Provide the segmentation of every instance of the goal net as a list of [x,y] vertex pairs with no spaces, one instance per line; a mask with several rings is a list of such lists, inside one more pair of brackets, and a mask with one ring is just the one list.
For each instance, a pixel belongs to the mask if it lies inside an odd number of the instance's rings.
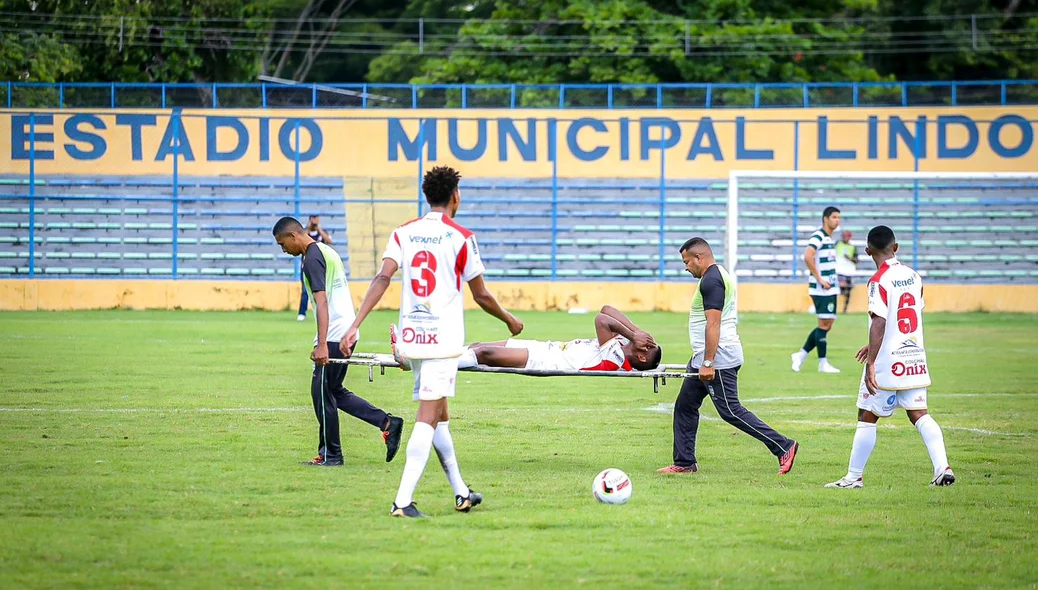
[[868,277],[874,272],[864,252],[867,231],[878,224],[892,227],[900,245],[899,258],[933,281],[1038,282],[1038,173],[853,172],[849,171],[812,172],[739,170],[730,172],[728,184],[727,217],[725,229],[725,264],[739,279],[760,282],[806,280],[808,272],[802,258],[809,236],[821,226],[821,212],[830,205],[841,209],[841,225],[832,238],[838,242],[843,231],[851,231],[851,244],[857,247],[859,260],[852,276]]

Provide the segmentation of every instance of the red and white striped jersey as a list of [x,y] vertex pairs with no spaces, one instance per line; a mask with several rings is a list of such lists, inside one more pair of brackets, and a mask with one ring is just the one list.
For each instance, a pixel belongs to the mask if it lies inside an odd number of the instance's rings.
[[626,358],[623,347],[628,341],[619,335],[602,344],[593,339],[580,339],[562,343],[558,343],[559,352],[565,364],[572,370],[620,371],[631,371],[632,367]]
[[393,259],[400,267],[403,278],[397,350],[405,357],[415,359],[449,358],[459,356],[464,348],[465,336],[463,306],[463,287],[465,283],[483,274],[485,269],[480,257],[474,234],[456,223],[448,216],[438,212],[430,212],[424,216],[400,226],[391,233],[383,258]]

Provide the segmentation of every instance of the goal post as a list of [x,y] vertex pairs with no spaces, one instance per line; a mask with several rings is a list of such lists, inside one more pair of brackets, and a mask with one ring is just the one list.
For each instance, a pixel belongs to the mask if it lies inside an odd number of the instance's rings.
[[[902,258],[926,275],[928,270],[937,278],[986,278],[991,281],[1038,281],[1038,264],[1034,264],[1034,244],[1038,244],[1038,212],[1038,173],[970,172],[903,172],[732,170],[728,177],[724,262],[734,278],[796,281],[803,277],[806,270],[800,259],[809,234],[820,227],[822,210],[829,205],[841,208],[841,227],[853,229],[853,242],[863,246],[866,231],[879,223],[892,226],[902,246]],[[1017,230],[1016,225],[1028,234],[1022,240],[1004,239]],[[952,263],[962,263],[971,268],[954,269]],[[994,268],[982,268],[985,262],[995,262]]]

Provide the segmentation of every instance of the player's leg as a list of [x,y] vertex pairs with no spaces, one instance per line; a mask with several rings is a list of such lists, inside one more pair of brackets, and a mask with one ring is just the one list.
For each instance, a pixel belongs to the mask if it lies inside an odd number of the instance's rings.
[[[387,448],[386,461],[390,462],[398,452],[405,420],[391,415],[344,387],[343,382],[348,370],[348,365],[336,363],[330,363],[326,368],[325,374],[327,390],[331,392],[338,409],[379,429]],[[330,358],[344,358],[339,349],[339,342],[329,342]]]
[[779,461],[780,467],[779,474],[785,474],[791,470],[799,448],[799,443],[780,434],[743,406],[738,397],[738,373],[740,366],[728,369],[716,369],[714,380],[710,382],[708,388],[711,398],[718,413],[726,422],[763,443]]
[[327,386],[328,372],[332,365],[319,366],[315,365],[311,382],[311,390],[313,406],[319,425],[319,445],[318,456],[304,464],[315,466],[343,466],[343,456],[340,441],[338,417],[334,397]]
[[484,345],[473,349],[478,364],[494,367],[526,368],[530,357],[530,353],[526,348],[504,347]]
[[847,314],[849,309],[849,305],[852,289],[853,289],[852,278],[849,276],[840,275],[838,279],[839,281],[841,293],[844,299],[843,313]]
[[[461,369],[471,368],[481,363],[478,358],[477,351],[486,348],[498,348],[505,349],[508,345],[508,341],[485,342],[478,342],[470,344],[462,353],[458,359],[458,368]],[[491,366],[512,366],[510,365],[488,365]]]
[[898,402],[900,406],[905,408],[909,419],[919,432],[925,444],[933,466],[933,478],[930,485],[943,486],[955,484],[955,478],[948,461],[942,430],[926,409],[926,388],[898,391]]
[[791,368],[798,372],[811,351],[817,349],[819,362],[819,371],[825,373],[839,373],[839,370],[832,366],[827,359],[827,336],[836,318],[836,296],[812,296],[815,308],[818,325],[808,336],[802,349],[791,355]]
[[870,456],[875,447],[877,438],[877,424],[880,417],[888,417],[893,414],[895,395],[891,392],[879,390],[877,395],[871,395],[865,386],[864,373],[859,385],[859,391],[857,404],[858,412],[857,423],[850,456],[847,474],[841,479],[825,485],[828,487],[850,489],[863,487],[863,473]]
[[[708,392],[705,384],[696,377],[684,378],[676,400],[673,415],[673,463],[669,466],[658,469],[659,473],[673,474],[692,473],[698,471],[698,463],[696,455],[696,444],[700,414],[700,408]],[[693,371],[690,366],[687,371]]]
[[453,439],[449,427],[449,405],[445,397],[443,411],[434,433],[433,446],[442,467],[455,494],[455,510],[459,512],[467,512],[482,502],[482,495],[472,490],[465,482],[461,475],[456,456]]

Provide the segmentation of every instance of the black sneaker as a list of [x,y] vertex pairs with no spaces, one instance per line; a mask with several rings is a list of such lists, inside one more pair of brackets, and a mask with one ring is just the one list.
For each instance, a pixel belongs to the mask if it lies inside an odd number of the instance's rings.
[[386,462],[391,462],[398,452],[402,436],[404,424],[404,419],[389,415],[389,424],[387,429],[382,433],[386,447]]
[[343,466],[345,461],[341,458],[326,459],[323,455],[319,455],[309,461],[299,463],[304,466],[321,467],[330,467]]
[[456,502],[455,511],[468,513],[472,508],[481,504],[483,499],[482,494],[476,492],[470,488],[468,497],[463,497],[459,495],[454,496]]
[[416,505],[412,501],[412,503],[402,508],[398,507],[394,502],[391,511],[391,516],[395,517],[412,518],[425,518],[426,516],[417,509]]
[[949,486],[954,484],[956,480],[955,476],[950,467],[947,467],[934,477],[930,485],[933,486]]

